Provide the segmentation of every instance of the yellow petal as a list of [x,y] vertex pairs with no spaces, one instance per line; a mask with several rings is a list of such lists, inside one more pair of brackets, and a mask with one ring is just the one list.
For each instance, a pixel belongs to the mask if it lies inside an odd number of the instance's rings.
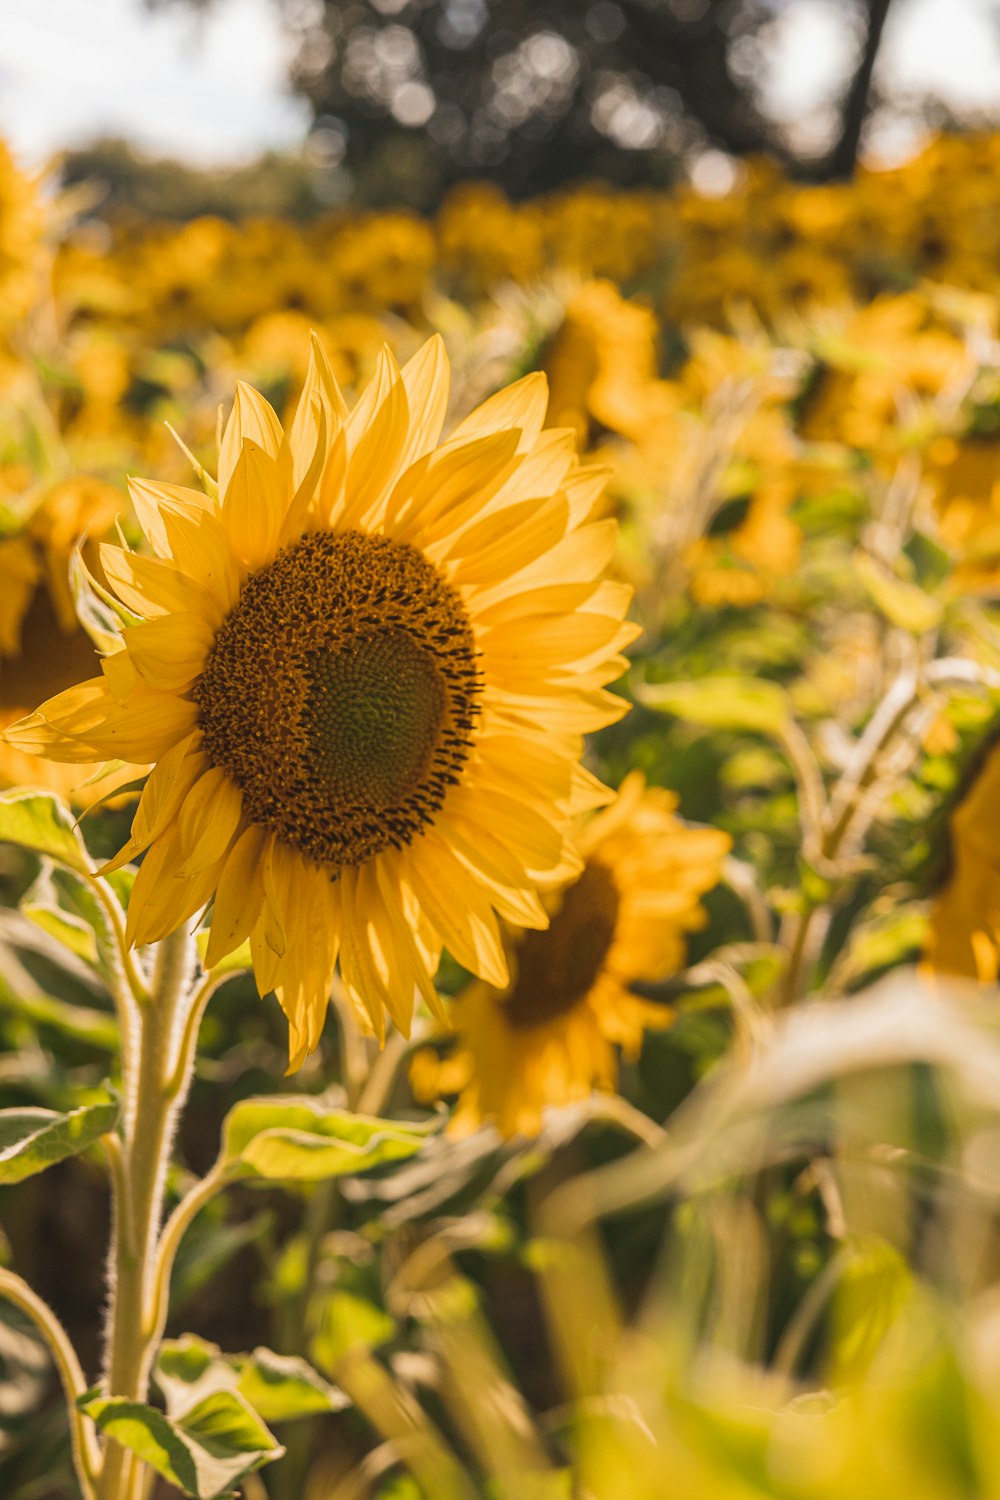
[[407,866],[407,876],[418,901],[453,956],[472,972],[498,988],[502,988],[508,980],[507,964],[495,917],[485,896],[471,884],[444,845],[429,832],[410,845],[411,856]]
[[402,368],[401,375],[406,392],[410,419],[409,435],[399,462],[403,469],[434,449],[438,441],[447,411],[450,391],[450,369],[443,339],[435,333]]
[[340,524],[346,528],[367,526],[377,521],[395,480],[409,431],[409,412],[406,392],[396,361],[386,346],[380,354],[375,374],[351,414],[345,428],[347,443],[347,468],[345,482],[345,508]]
[[265,398],[244,382],[237,381],[233,408],[227,423],[220,448],[218,479],[220,495],[225,495],[238,462],[244,441],[248,439],[254,442],[272,459],[278,463],[286,477],[291,477],[291,454],[277,415]]
[[123,703],[136,688],[141,680],[126,648],[101,659],[101,671],[116,702]]
[[104,678],[98,677],[72,687],[46,701],[38,710],[7,727],[2,735],[5,741],[23,751],[59,761],[72,762],[96,758],[89,752],[88,735],[98,728],[103,728],[116,710],[117,705]]
[[513,574],[553,548],[566,533],[569,521],[568,504],[560,492],[541,505],[530,501],[495,512],[478,525],[470,528],[447,547],[447,555],[453,564],[455,583],[489,586]]
[[89,730],[79,738],[101,758],[109,759],[116,758],[144,765],[159,760],[163,754],[196,727],[198,711],[196,705],[184,699],[143,688],[127,705],[115,708],[102,725]]
[[506,428],[517,428],[521,430],[520,451],[525,453],[531,450],[543,426],[548,400],[548,385],[544,373],[533,372],[491,397],[477,408],[457,427],[452,435],[453,440],[462,440]]
[[142,862],[130,897],[125,938],[130,945],[141,945],[160,941],[193,917],[209,901],[217,879],[218,865],[213,866],[192,876],[181,876],[176,872],[177,843],[170,830],[154,843]]
[[278,549],[299,538],[304,530],[311,511],[318,497],[317,492],[321,477],[329,455],[327,443],[327,416],[322,402],[315,394],[312,398],[312,409],[316,427],[316,433],[312,450],[312,460],[298,482],[281,524],[278,539]]
[[212,501],[203,493],[190,488],[143,479],[128,477],[128,488],[134,511],[145,536],[159,557],[172,556],[166,522],[166,516],[181,514],[193,518],[212,509]]
[[138,855],[174,821],[183,800],[207,766],[207,760],[199,750],[200,735],[194,734],[172,746],[153,768],[146,781],[133,822],[130,837],[117,856],[102,867],[100,874],[108,874],[128,863]]
[[152,687],[169,692],[176,692],[187,688],[203,670],[215,633],[211,624],[198,614],[176,613],[157,618],[126,628],[124,634],[128,657],[141,678]]
[[325,350],[314,331],[311,335],[310,357],[306,378],[289,432],[289,443],[292,459],[292,480],[295,491],[299,491],[316,461],[317,451],[325,442],[329,442],[347,419],[348,411]]
[[205,957],[205,968],[211,969],[248,938],[260,915],[264,899],[262,855],[267,832],[258,826],[251,826],[244,831],[233,845],[222,868],[215,897],[208,944]]
[[167,561],[132,553],[124,548],[103,542],[100,546],[101,563],[106,577],[117,595],[128,608],[145,617],[158,616],[175,612],[200,613],[217,625],[222,613],[206,590]]
[[276,461],[255,441],[245,438],[223,497],[221,517],[234,554],[253,571],[273,559],[290,499],[289,482]]
[[143,489],[155,498],[148,503],[155,506],[162,543],[153,543],[162,557],[175,563],[181,572],[204,587],[227,613],[238,597],[239,579],[228,537],[213,503],[193,492],[186,492],[205,504],[199,506],[173,500],[167,491],[179,488],[130,480],[130,490],[134,504]]
[[400,541],[418,540],[424,549],[437,538],[451,541],[453,534],[452,519],[457,513],[478,515],[510,472],[517,451],[518,435],[517,430],[485,435],[473,441],[446,445],[411,467],[398,482],[388,503],[384,523],[387,533]]
[[242,792],[219,767],[213,767],[204,774],[181,806],[179,820],[179,839],[181,858],[178,874],[191,875],[219,862],[227,854],[236,834],[242,814]]

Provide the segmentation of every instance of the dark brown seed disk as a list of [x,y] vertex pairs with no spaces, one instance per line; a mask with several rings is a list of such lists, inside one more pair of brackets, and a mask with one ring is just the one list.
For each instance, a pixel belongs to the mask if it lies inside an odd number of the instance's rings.
[[472,629],[460,597],[419,550],[378,535],[320,532],[306,535],[248,580],[238,602],[217,633],[203,673],[192,688],[207,755],[243,789],[245,814],[315,860],[335,867],[359,865],[388,847],[403,847],[432,819],[467,760],[479,706],[480,684]]
[[542,1025],[567,1013],[584,998],[598,976],[613,941],[619,908],[619,892],[609,868],[592,861],[565,893],[561,907],[546,931],[528,931],[519,944],[515,956],[516,978],[509,996],[501,1002],[512,1025],[519,1030]]

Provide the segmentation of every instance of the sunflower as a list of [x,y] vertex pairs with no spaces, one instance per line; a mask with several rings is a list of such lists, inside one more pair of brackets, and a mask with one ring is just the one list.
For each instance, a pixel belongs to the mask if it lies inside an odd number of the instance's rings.
[[7,146],[0,140],[0,329],[6,334],[11,332],[32,308],[44,286],[48,262],[44,247],[46,213],[38,178],[29,176],[19,169]]
[[698,897],[716,884],[730,840],[721,830],[688,827],[675,816],[676,797],[662,789],[646,789],[640,772],[627,776],[616,803],[592,819],[577,843],[585,860],[581,871],[548,899],[552,914],[548,929],[520,934],[510,940],[512,979],[505,988],[474,980],[456,1002],[452,1019],[459,1038],[455,1054],[439,1063],[431,1050],[416,1055],[411,1076],[415,1091],[422,1099],[461,1090],[454,1128],[462,1132],[490,1120],[506,1135],[537,1133],[545,1106],[569,1104],[586,1098],[594,1088],[613,1090],[617,1072],[615,1047],[637,1056],[645,1029],[669,1024],[672,1011],[631,992],[636,981],[660,981],[683,965],[686,932],[704,926],[705,914]]
[[[18,529],[0,540],[0,726],[14,723],[49,694],[84,680],[93,668],[93,644],[76,617],[68,576],[72,549],[82,532],[111,533],[119,502],[118,493],[98,479],[82,477],[58,481],[38,498]],[[103,779],[100,786],[80,792],[80,785],[96,767],[61,766],[9,745],[0,745],[0,786],[27,785],[46,787],[83,801],[106,794],[111,783]],[[97,564],[97,544],[86,542],[83,555],[92,566]],[[22,497],[11,491],[10,502],[18,504]],[[119,780],[138,774],[133,766]],[[7,498],[0,489],[0,504]]]
[[206,961],[211,967],[248,939],[260,993],[274,989],[289,1020],[292,1069],[318,1044],[336,960],[348,992],[380,1036],[388,1015],[407,1031],[416,992],[440,1011],[433,980],[443,945],[466,968],[498,987],[508,980],[497,916],[518,926],[544,927],[548,920],[538,893],[581,868],[569,835],[574,814],[609,800],[607,792],[579,763],[583,733],[619,718],[627,705],[605,689],[626,664],[619,653],[638,631],[622,621],[631,591],[600,576],[614,548],[614,523],[587,520],[606,476],[578,465],[572,433],[544,431],[545,377],[531,375],[486,401],[439,444],[450,382],[443,344],[435,337],[401,371],[388,349],[350,415],[317,340],[305,387],[287,435],[262,396],[240,383],[219,451],[218,497],[173,485],[133,480],[132,502],[154,556],[104,544],[103,570],[132,619],[98,677],[61,694],[7,733],[15,745],[65,761],[105,756],[154,763],[118,866],[145,852],[129,906],[128,941],[141,945],[166,937],[214,899]]

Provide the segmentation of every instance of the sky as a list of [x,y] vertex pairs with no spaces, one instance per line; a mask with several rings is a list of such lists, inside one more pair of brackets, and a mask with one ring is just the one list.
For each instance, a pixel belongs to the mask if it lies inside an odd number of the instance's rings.
[[[206,18],[197,18],[180,5],[151,15],[140,0],[0,0],[0,129],[24,165],[37,166],[61,147],[85,145],[103,134],[119,135],[148,150],[207,165],[250,160],[263,149],[292,147],[302,142],[310,119],[306,106],[288,93],[285,80],[292,46],[281,30],[274,0],[217,0]],[[1000,111],[1000,27],[995,0],[895,0],[878,65],[882,79],[894,88],[932,88],[958,102]],[[821,143],[830,114],[823,105],[834,97],[849,61],[835,11],[842,0],[789,0],[775,30],[774,66],[767,82],[768,104],[803,139]],[[888,154],[904,154],[906,138],[880,141]]]

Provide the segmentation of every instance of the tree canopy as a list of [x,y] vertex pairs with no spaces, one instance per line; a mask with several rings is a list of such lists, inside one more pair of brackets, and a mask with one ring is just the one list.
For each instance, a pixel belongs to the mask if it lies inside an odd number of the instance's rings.
[[[822,177],[850,174],[857,153],[880,36],[892,0],[843,0],[843,20],[857,36],[856,61],[843,95],[841,117],[830,151],[820,160],[798,157],[762,101],[760,85],[771,25],[782,8],[779,0],[277,0],[298,43],[291,82],[311,103],[317,120],[311,145],[318,160],[343,175],[356,202],[402,202],[426,209],[458,181],[487,175],[515,199],[590,177],[626,186],[665,184],[675,176],[680,162],[710,146],[738,155],[768,150],[802,173]],[[205,8],[213,0],[185,0]]]

